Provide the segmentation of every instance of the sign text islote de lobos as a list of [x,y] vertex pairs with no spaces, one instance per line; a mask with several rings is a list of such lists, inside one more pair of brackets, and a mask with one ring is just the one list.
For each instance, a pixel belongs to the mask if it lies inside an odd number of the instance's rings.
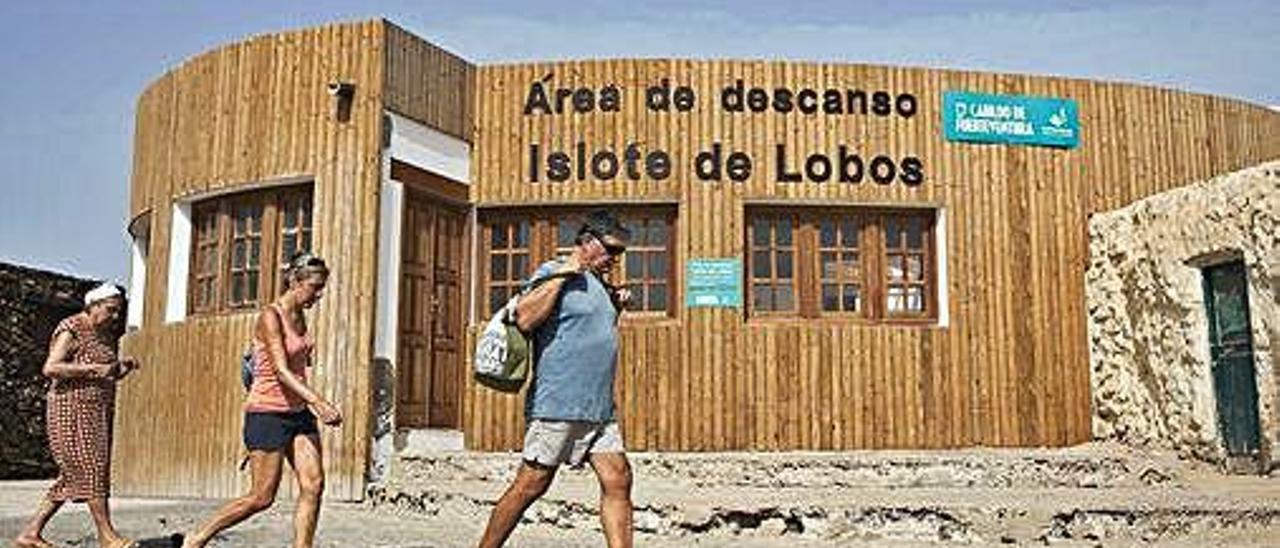
[[[528,144],[529,183],[587,181],[588,177],[608,182],[620,177],[634,181],[644,180],[664,181],[680,166],[688,166],[698,180],[710,182],[727,180],[740,183],[749,179],[759,164],[748,152],[731,149],[718,142],[709,143],[688,159],[674,158],[670,152],[630,141],[620,151],[578,140],[571,150],[545,150],[538,142]],[[918,101],[914,94],[856,89],[803,89],[750,87],[741,78],[721,87],[718,101],[711,101],[712,106],[732,115],[767,114],[789,116],[861,116],[871,120],[894,117],[909,120],[918,113]],[[868,182],[917,186],[925,181],[924,163],[913,154],[900,157],[865,152],[841,143],[833,150],[808,153],[801,165],[789,165],[786,143],[775,143],[773,160],[774,183],[833,183],[856,184]],[[606,115],[623,111],[623,95],[631,91],[610,83],[599,88],[551,86],[552,73],[530,84],[523,108],[524,116],[551,116],[598,113]],[[679,115],[697,110],[700,99],[692,87],[673,84],[666,78],[644,89],[644,109],[656,113]]]

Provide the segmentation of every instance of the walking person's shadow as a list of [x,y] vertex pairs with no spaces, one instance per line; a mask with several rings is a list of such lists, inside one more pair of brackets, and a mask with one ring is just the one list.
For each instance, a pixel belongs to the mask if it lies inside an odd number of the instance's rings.
[[[137,539],[130,546],[137,548],[180,548],[182,543],[183,537],[179,534],[168,535]],[[76,541],[76,540],[71,541],[73,546],[97,546],[96,536],[86,536]]]
[[139,539],[137,544],[138,548],[177,548],[181,547],[183,539],[183,535],[175,533],[170,535]]

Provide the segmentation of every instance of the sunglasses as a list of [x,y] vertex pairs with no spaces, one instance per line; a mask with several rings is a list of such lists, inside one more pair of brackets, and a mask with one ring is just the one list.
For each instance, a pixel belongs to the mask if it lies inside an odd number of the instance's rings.
[[604,243],[602,240],[602,244],[606,252],[611,256],[616,257],[622,255],[626,250],[626,246],[622,245]]
[[608,254],[612,257],[617,257],[626,252],[626,246],[621,244],[612,244],[608,243],[604,240],[603,236],[593,231],[589,232],[603,247]]
[[326,266],[324,260],[306,252],[302,252],[294,257],[291,263],[295,268],[321,266]]

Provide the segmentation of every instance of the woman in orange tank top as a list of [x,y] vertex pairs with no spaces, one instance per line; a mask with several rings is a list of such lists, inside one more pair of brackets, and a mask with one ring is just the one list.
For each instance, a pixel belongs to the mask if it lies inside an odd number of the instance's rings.
[[303,311],[318,303],[328,279],[328,266],[319,258],[305,253],[294,257],[286,271],[287,287],[281,296],[259,313],[253,341],[254,376],[245,404],[244,442],[249,452],[252,480],[249,493],[229,503],[183,540],[183,548],[204,546],[215,534],[271,506],[280,483],[284,461],[288,460],[294,469],[299,490],[294,522],[295,526],[293,547],[312,546],[324,482],[320,440],[316,422],[317,416],[325,425],[336,426],[342,422],[342,414],[308,385],[308,374],[314,343],[309,335]]

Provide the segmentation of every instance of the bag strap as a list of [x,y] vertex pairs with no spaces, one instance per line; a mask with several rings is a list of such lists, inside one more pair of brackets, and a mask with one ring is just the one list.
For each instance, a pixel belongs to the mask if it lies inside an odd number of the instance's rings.
[[[291,324],[291,320],[286,320],[278,304],[272,301],[268,306],[276,315],[279,323],[281,324],[281,329],[290,333],[296,333]],[[286,325],[287,322],[291,325]]]
[[567,278],[581,274],[578,272],[574,271],[572,272],[556,272],[527,283],[521,290],[519,295],[524,295],[530,293],[538,287],[554,279],[561,278]]
[[575,271],[573,272],[557,272],[529,282],[523,286],[518,294],[510,299],[504,307],[504,322],[510,324],[514,324],[515,320],[515,309],[518,298],[531,292],[540,286],[552,280],[559,278],[568,278],[580,274]]

